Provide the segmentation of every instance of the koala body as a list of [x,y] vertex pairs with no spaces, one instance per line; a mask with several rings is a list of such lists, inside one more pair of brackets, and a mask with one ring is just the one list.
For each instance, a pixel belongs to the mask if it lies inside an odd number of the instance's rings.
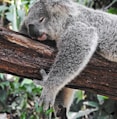
[[97,10],[94,10],[78,4],[70,0],[38,0],[30,9],[28,14],[23,23],[21,27],[20,32],[27,34],[33,38],[37,38],[39,40],[46,40],[47,38],[51,40],[55,40],[57,44],[58,49],[58,53],[56,57],[55,61],[50,71],[43,82],[44,89],[40,98],[40,104],[44,103],[44,107],[46,110],[49,106],[53,106],[55,101],[56,96],[61,89],[72,80],[77,76],[79,75],[81,71],[85,68],[90,59],[95,52],[99,53],[100,55],[109,60],[115,62],[117,62],[117,16]]

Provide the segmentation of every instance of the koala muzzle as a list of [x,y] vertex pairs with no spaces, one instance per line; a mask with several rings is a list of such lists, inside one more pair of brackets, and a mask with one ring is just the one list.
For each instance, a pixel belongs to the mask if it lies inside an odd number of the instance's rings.
[[47,34],[39,31],[37,28],[37,26],[33,24],[30,24],[28,25],[29,29],[29,34],[31,37],[39,40],[42,41],[47,39]]

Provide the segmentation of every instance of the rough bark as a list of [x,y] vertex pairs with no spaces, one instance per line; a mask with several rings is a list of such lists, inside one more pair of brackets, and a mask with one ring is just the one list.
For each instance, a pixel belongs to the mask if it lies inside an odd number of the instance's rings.
[[[39,70],[43,68],[47,71],[49,71],[49,69],[53,63],[56,54],[55,50],[51,47],[42,44],[36,41],[31,40],[30,38],[26,38],[22,35],[18,33],[4,29],[5,28],[0,28],[0,72],[8,73],[20,76],[25,77],[36,79],[41,79],[41,77],[39,73]],[[105,95],[117,100],[117,63],[110,62],[100,56],[96,54],[92,57],[92,58],[88,65],[82,73],[78,77],[66,86],[68,87],[78,89],[88,90],[99,94]]]

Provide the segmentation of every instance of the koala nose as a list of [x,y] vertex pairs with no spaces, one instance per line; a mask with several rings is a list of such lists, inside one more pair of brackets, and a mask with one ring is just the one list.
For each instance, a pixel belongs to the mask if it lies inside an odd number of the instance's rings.
[[39,33],[39,31],[38,30],[34,24],[29,24],[28,28],[29,26],[29,35],[32,37],[37,37]]
[[40,32],[38,27],[34,24],[29,24],[29,35],[34,38],[41,37],[43,34],[43,32]]

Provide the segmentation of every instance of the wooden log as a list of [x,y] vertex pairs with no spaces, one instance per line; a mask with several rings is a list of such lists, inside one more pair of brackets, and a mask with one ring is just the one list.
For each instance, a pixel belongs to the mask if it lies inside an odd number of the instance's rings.
[[[8,73],[24,77],[26,77],[34,79],[41,79],[39,72],[40,69],[44,69],[48,72],[50,68],[54,61],[55,55],[56,54],[54,49],[50,47],[37,42],[36,41],[36,49],[34,44],[34,46],[30,45],[35,43],[35,42],[29,38],[28,39],[21,35],[21,34],[7,30],[3,28],[0,28],[0,72]],[[96,54],[92,57],[92,58],[88,65],[83,72],[79,76],[67,85],[67,87],[86,90],[96,93],[108,96],[116,100],[117,100],[117,63],[112,62],[108,61],[100,56]],[[26,41],[25,44],[22,40]],[[37,50],[37,46],[38,48],[40,50]],[[21,41],[21,37],[23,37],[22,39]],[[15,43],[14,41],[15,38]]]

